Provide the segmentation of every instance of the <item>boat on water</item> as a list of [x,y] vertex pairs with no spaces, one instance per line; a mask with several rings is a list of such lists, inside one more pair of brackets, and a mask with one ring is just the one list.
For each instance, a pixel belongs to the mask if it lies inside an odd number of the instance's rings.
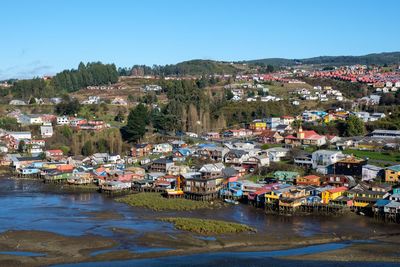
[[236,205],[240,203],[239,202],[235,200],[229,199],[225,199],[223,200],[227,203],[234,204]]

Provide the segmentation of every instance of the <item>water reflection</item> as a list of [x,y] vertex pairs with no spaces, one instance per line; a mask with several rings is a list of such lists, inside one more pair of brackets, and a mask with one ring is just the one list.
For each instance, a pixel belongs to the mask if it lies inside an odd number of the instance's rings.
[[[288,217],[282,216],[266,215],[263,210],[245,205],[234,205],[215,210],[202,210],[186,212],[154,212],[139,208],[133,208],[115,201],[96,192],[90,193],[66,193],[59,191],[54,191],[52,187],[37,182],[24,180],[0,179],[0,186],[0,231],[5,231],[11,229],[27,229],[51,231],[58,233],[69,235],[96,234],[108,236],[115,235],[109,228],[116,227],[131,229],[141,233],[152,231],[160,231],[168,234],[177,232],[172,225],[161,222],[155,219],[164,216],[180,216],[206,218],[234,221],[247,224],[258,229],[259,234],[267,234],[279,237],[290,235],[302,236],[306,237],[318,234],[367,234],[377,232],[397,231],[397,226],[377,224],[370,219],[362,217],[340,217],[336,218],[322,217],[292,216]],[[110,212],[117,212],[122,218],[113,218],[93,219],[93,212],[105,213]]]

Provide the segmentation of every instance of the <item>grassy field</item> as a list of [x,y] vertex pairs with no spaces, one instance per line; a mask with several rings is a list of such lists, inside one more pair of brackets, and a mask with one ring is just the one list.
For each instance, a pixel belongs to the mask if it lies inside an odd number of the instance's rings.
[[142,207],[150,209],[157,211],[186,211],[199,209],[210,208],[214,207],[217,204],[211,204],[210,202],[206,202],[189,200],[181,198],[171,199],[165,198],[159,193],[140,193],[136,194],[128,195],[115,200],[135,207]]
[[229,234],[234,233],[247,232],[251,231],[256,232],[256,229],[243,224],[229,222],[225,221],[193,218],[174,217],[172,218],[163,218],[160,220],[167,222],[173,223],[177,229],[188,231],[204,235]]
[[385,152],[371,151],[357,150],[353,150],[349,149],[342,152],[345,154],[352,154],[355,156],[362,158],[368,158],[371,160],[375,160],[393,162],[399,162],[400,160],[400,152]]

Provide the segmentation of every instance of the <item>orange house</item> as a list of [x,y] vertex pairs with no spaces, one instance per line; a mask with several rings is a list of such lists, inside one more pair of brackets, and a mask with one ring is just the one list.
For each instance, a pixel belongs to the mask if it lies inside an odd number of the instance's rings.
[[320,177],[316,175],[306,175],[308,176],[298,177],[296,181],[297,185],[311,185],[320,186]]

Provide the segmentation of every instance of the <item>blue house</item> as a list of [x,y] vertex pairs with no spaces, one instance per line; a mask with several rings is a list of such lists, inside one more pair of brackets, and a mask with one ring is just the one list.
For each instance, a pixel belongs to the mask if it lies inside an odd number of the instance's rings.
[[44,164],[44,162],[32,162],[31,167],[36,168],[42,168]]
[[29,167],[21,169],[22,174],[27,175],[32,174],[36,174],[40,173],[40,169],[32,167]]
[[321,203],[322,201],[321,197],[317,196],[308,196],[306,200],[307,204]]
[[220,190],[220,193],[221,197],[227,197],[240,198],[243,196],[242,183],[238,182],[229,182],[226,187]]

